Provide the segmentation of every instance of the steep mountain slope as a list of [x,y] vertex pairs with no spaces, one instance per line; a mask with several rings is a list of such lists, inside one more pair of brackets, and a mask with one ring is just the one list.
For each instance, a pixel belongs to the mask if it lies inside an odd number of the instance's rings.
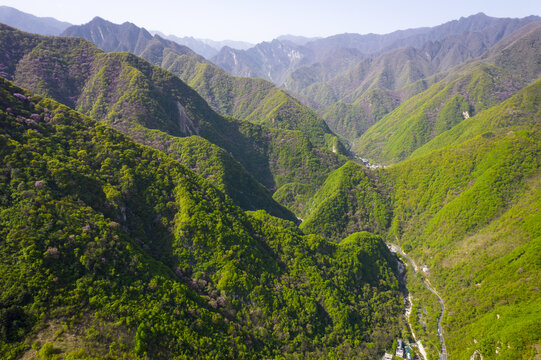
[[[383,35],[369,34],[365,35],[353,34],[341,34],[308,42],[302,46],[286,41],[273,40],[272,42],[263,42],[248,50],[223,49],[212,61],[234,75],[262,77],[281,86],[292,72],[300,68],[325,61],[346,49],[355,50],[358,54],[377,55],[399,48],[406,47],[422,48],[427,42],[437,42],[452,36],[461,36],[466,33],[483,31],[487,33],[484,40],[491,38],[492,44],[530,22],[541,20],[541,18],[533,16],[522,19],[502,19],[489,17],[484,14],[480,13],[431,28],[422,28],[396,31],[392,33]],[[292,81],[289,89],[300,89]],[[312,73],[307,67],[303,72]],[[311,76],[316,81],[318,76]]]
[[302,46],[276,40],[268,43],[264,43],[245,51],[225,49],[212,60],[232,74],[263,77],[290,91],[324,118],[332,131],[353,143],[369,128],[407,99],[425,90],[445,76],[441,75],[429,79],[434,75],[480,56],[500,41],[528,24],[541,22],[541,18],[534,16],[518,19],[500,19],[478,14],[432,28],[422,28],[396,32],[384,35],[373,35],[343,34],[306,43]]
[[39,17],[26,13],[20,11],[14,8],[6,6],[0,6],[0,22],[24,31],[45,35],[58,35],[71,25],[70,23],[60,21],[50,17]]
[[[397,243],[420,264],[427,265],[419,276],[426,277],[444,300],[443,328],[449,359],[469,358],[477,351],[485,358],[531,359],[538,355],[537,345],[541,339],[541,314],[536,309],[540,308],[541,265],[539,254],[541,243],[541,192],[540,181],[541,147],[540,78],[535,83],[505,101],[479,113],[435,138],[408,160],[377,170],[369,170],[350,163],[333,172],[314,198],[315,209],[302,225],[305,230],[321,233],[329,232],[344,235],[370,226],[375,231],[373,219],[385,219],[384,237],[390,242]],[[422,341],[431,357],[437,358],[439,305],[423,287],[410,286],[414,301],[410,318],[416,334]]]
[[[309,197],[324,180],[327,173],[343,164],[344,158],[314,146],[306,136],[298,131],[273,129],[247,122],[222,117],[212,111],[204,100],[194,91],[172,74],[128,53],[103,53],[88,42],[78,38],[46,38],[23,33],[5,26],[0,33],[2,39],[0,45],[6,51],[0,62],[17,83],[62,101],[93,117],[108,123],[144,144],[160,149],[174,152],[177,159],[183,158],[178,149],[189,150],[185,147],[167,147],[172,140],[165,134],[147,129],[159,130],[173,136],[183,136],[197,134],[224,149],[236,160],[258,181],[267,187],[266,193],[229,192],[238,205],[245,206],[267,199],[256,207],[245,207],[252,210],[264,208],[274,215],[284,216],[285,211],[270,198],[268,191],[272,192],[290,182],[306,184],[302,193]],[[251,183],[250,190],[261,189],[242,171],[239,175],[245,177],[240,183]],[[226,154],[208,161],[222,162],[221,167],[233,165],[234,161],[225,161]],[[296,209],[294,200],[282,203],[292,209]],[[215,183],[218,187],[231,190],[235,187]],[[197,166],[202,172],[204,167]]]
[[[94,26],[90,27],[76,26],[78,25],[71,26],[62,33],[63,36],[76,36],[89,40],[106,52],[132,52],[138,55],[145,50],[149,42],[154,38],[148,31],[129,22],[124,23],[119,25],[113,24],[99,17],[95,17],[91,22]],[[190,52],[190,50],[185,47],[178,45],[175,50]]]
[[320,237],[302,235],[292,223],[268,216],[264,211],[247,214],[233,204],[228,197],[163,153],[138,144],[107,125],[101,124],[52,100],[39,97],[0,78],[0,271],[0,358],[5,359],[24,357],[111,358],[270,358],[285,355],[293,357],[376,357],[397,335],[401,327],[397,317],[401,305],[392,257],[379,237],[366,233],[357,233],[335,245]]
[[[357,138],[386,114],[413,95],[425,90],[433,83],[434,79],[430,79],[431,75],[438,73],[437,78],[441,78],[453,67],[480,56],[493,47],[499,48],[488,54],[501,53],[498,40],[512,38],[512,30],[519,34],[532,27],[539,26],[539,22],[528,24],[529,17],[521,20],[505,22],[488,27],[480,31],[449,36],[437,41],[430,41],[417,48],[406,47],[388,52],[374,59],[367,59],[333,78],[328,78],[301,89],[292,82],[285,83],[304,101],[317,108],[320,115],[324,117],[332,130],[351,141]],[[294,73],[290,76],[298,76]]]
[[151,130],[140,127],[134,129],[130,127],[125,129],[125,133],[137,142],[148,145],[166,153],[171,157],[201,176],[233,199],[236,205],[248,210],[263,209],[272,214],[281,218],[296,221],[296,217],[289,211],[275,202],[270,191],[259,182],[238,162],[225,150],[198,136],[180,137],[172,136],[158,130]]
[[307,217],[300,227],[304,232],[320,234],[328,238],[338,240],[357,231],[368,231],[382,234],[388,228],[391,215],[385,190],[374,177],[372,172],[364,167],[350,161],[330,174],[324,183],[307,205]]
[[533,84],[527,87],[509,99],[500,104],[483,111],[472,117],[466,119],[456,126],[449,130],[442,133],[423,146],[412,153],[411,157],[421,156],[435,150],[450,146],[456,145],[462,142],[484,133],[489,137],[490,131],[497,131],[502,128],[513,126],[518,126],[541,122],[541,77]]
[[215,64],[219,66],[230,74],[238,76],[255,77],[263,78],[277,84],[281,84],[284,80],[286,75],[294,69],[300,66],[310,64],[309,59],[314,56],[309,49],[305,47],[286,40],[279,40],[275,39],[269,42],[263,42],[247,50],[239,50],[226,47],[210,60]]
[[201,94],[214,109],[221,114],[268,125],[275,128],[304,131],[315,146],[344,151],[335,135],[330,131],[325,122],[310,109],[286,93],[270,83],[253,79],[232,77],[186,47],[160,37],[151,35],[146,30],[129,23],[119,25],[111,23],[100,18],[96,18],[87,24],[69,27],[62,35],[82,37],[93,42],[106,52],[119,51],[129,51],[147,60],[172,72]]
[[354,146],[355,151],[378,162],[391,163],[405,159],[414,151],[436,136],[460,123],[464,119],[505,100],[521,88],[536,80],[541,74],[541,24],[533,24],[520,30],[512,40],[503,40],[502,44],[496,45],[492,52],[447,74],[443,80],[437,82],[427,90],[411,98],[384,117],[361,136]]
[[209,59],[216,55],[223,47],[227,46],[236,49],[244,50],[253,46],[253,44],[241,41],[226,40],[220,41],[216,41],[208,39],[202,39],[191,37],[180,37],[173,35],[166,35],[158,31],[151,31],[151,33],[156,34],[165,39],[173,41],[178,44],[186,46],[207,59]]
[[[389,237],[400,244],[430,270],[429,280],[445,300],[444,328],[449,358],[469,358],[477,350],[485,358],[503,357],[525,359],[536,357],[535,345],[541,340],[541,316],[537,310],[541,305],[539,293],[541,270],[538,253],[541,245],[539,167],[541,157],[540,150],[539,124],[523,127],[509,127],[471,139],[452,148],[447,148],[395,165],[384,171],[384,182],[393,187],[393,225]],[[427,313],[421,310],[413,316],[421,318],[420,322],[436,324],[437,313]],[[436,328],[432,327],[432,333],[436,335]]]

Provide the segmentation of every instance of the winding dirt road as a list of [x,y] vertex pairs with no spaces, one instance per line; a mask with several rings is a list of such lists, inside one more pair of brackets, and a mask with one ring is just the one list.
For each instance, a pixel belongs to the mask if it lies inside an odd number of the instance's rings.
[[[438,334],[440,342],[440,353],[439,360],[447,360],[447,353],[441,324],[445,310],[445,306],[443,300],[436,290],[432,287],[428,279],[421,276],[422,281],[425,287],[437,297],[440,305],[441,310],[438,319]],[[388,246],[392,252],[393,251],[397,253],[407,260],[412,266],[414,274],[418,274],[419,270],[413,259],[408,256],[402,251],[401,247],[395,244],[389,243],[388,242]]]

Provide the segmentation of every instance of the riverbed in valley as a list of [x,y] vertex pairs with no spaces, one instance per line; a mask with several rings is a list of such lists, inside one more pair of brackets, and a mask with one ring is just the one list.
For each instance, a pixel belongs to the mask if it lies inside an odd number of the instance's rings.
[[[441,310],[438,319],[438,335],[440,342],[440,353],[439,360],[447,360],[447,354],[443,332],[441,324],[445,310],[445,306],[443,300],[439,294],[431,285],[428,279],[422,276],[421,277],[421,281],[426,288],[438,298]],[[406,262],[406,266],[410,265],[415,276],[419,273],[419,268],[413,259],[404,253],[400,246],[391,243],[387,243],[390,250],[400,255]],[[406,304],[406,319],[412,331],[412,334],[417,344],[419,351],[425,360],[427,359],[427,354],[420,340],[416,338],[416,337],[409,322],[409,315],[411,311],[412,303],[411,295],[408,291],[408,297],[405,302]]]

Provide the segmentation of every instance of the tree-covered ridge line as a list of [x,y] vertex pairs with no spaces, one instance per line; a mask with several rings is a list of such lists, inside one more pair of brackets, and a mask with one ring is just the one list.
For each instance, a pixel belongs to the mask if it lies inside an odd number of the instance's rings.
[[[384,116],[409,98],[428,89],[434,83],[433,76],[441,79],[454,68],[479,57],[488,55],[503,42],[507,42],[517,34],[540,24],[540,17],[530,16],[518,19],[502,18],[492,18],[483,14],[476,14],[430,28],[411,29],[383,35],[341,34],[300,44],[287,41],[276,40],[259,44],[247,50],[224,49],[212,60],[231,74],[264,78],[291,92],[295,96],[314,109],[326,120],[332,130],[352,143],[364,132]],[[513,61],[527,54],[509,50],[508,58]],[[514,72],[523,75],[528,72],[518,68]]]
[[[457,93],[464,97],[474,112],[504,100],[521,88],[529,84],[541,75],[539,67],[539,37],[540,23],[533,18],[526,18],[511,25],[502,23],[495,27],[490,27],[480,32],[465,33],[435,42],[427,42],[418,47],[406,47],[385,53],[375,58],[363,58],[349,70],[333,78],[305,87],[301,93],[293,91],[296,95],[318,110],[333,131],[353,143],[353,150],[365,157],[372,157],[379,162],[388,161],[396,162],[404,159],[411,150],[407,148],[423,142],[425,137],[429,136],[434,118],[439,117],[438,121],[451,124],[458,119],[454,114],[441,113],[440,101],[447,102]],[[466,89],[455,89],[443,97],[431,99],[436,106],[419,113],[428,118],[428,123],[415,130],[421,134],[420,139],[395,139],[410,134],[412,129],[395,129],[396,125],[391,122],[398,118],[412,116],[411,103],[407,105],[408,100],[418,94],[433,91],[432,86],[439,83],[440,89],[454,82],[468,71],[480,73],[479,65],[496,67],[498,72],[477,80],[479,85],[476,93],[469,94]],[[392,115],[388,114],[403,104],[410,107]],[[402,142],[406,143],[406,149],[394,150]],[[373,142],[386,144],[391,143],[385,149],[379,143],[370,148]],[[329,70],[324,66],[318,66],[324,75]],[[429,100],[425,98],[417,107],[424,105]],[[365,138],[363,134],[368,130],[372,132]],[[478,69],[466,69],[477,65]],[[371,129],[376,123],[377,131]],[[359,137],[362,146],[358,147]],[[388,133],[395,137],[389,138]],[[301,68],[300,72],[307,71]]]
[[[46,96],[50,96],[69,105],[86,114],[103,121],[146,144],[163,150],[161,143],[171,142],[171,138],[167,136],[160,137],[155,130],[160,130],[172,136],[199,135],[225,150],[237,161],[259,182],[272,192],[290,182],[304,184],[302,196],[310,196],[323,181],[327,173],[345,162],[343,157],[313,145],[307,136],[298,131],[275,129],[245,121],[222,117],[214,112],[197,93],[172,74],[128,53],[104,53],[88,42],[81,39],[60,37],[42,37],[21,32],[5,26],[1,30],[0,48],[4,51],[0,63],[4,64],[5,72],[19,84]],[[252,192],[227,192],[238,204],[250,210],[265,209],[275,215],[284,216],[285,212],[253,183],[250,187],[255,195],[250,199]],[[282,204],[296,211],[295,201],[287,201]],[[216,183],[220,188],[231,189],[236,186]],[[144,128],[154,130],[152,137]],[[251,179],[245,178],[240,182],[251,183]],[[235,161],[224,160],[230,167]],[[336,146],[329,137],[329,147]]]
[[442,133],[412,153],[411,157],[421,156],[435,150],[455,145],[465,141],[481,134],[513,126],[526,126],[541,122],[541,78],[540,78],[532,84],[526,87],[510,98],[503,102],[480,112],[474,116],[463,120],[463,121],[450,129]]
[[[334,234],[346,235],[371,225],[370,219],[381,209],[387,209],[387,224],[382,231],[388,242],[397,242],[421,264],[427,264],[429,280],[445,301],[446,311],[443,324],[449,358],[469,358],[477,349],[484,357],[531,358],[536,354],[535,346],[541,338],[539,313],[532,310],[540,307],[539,284],[541,268],[538,258],[541,236],[539,179],[541,158],[540,145],[540,79],[505,101],[478,113],[437,137],[407,160],[382,169],[370,170],[350,162],[331,173],[310,204],[316,208],[302,225],[304,230],[323,235],[331,227]],[[414,299],[412,321],[423,342],[437,342],[436,325],[440,307],[422,287],[411,282]],[[426,345],[427,350],[436,352],[437,346]],[[359,197],[372,200],[358,203]],[[328,220],[312,222],[315,217]]]
[[539,50],[541,46],[541,24],[533,22],[500,41],[479,58],[427,79],[421,81],[427,89],[410,98],[383,117],[366,131],[353,145],[353,150],[380,163],[395,163],[409,157],[412,153],[435,137],[458,125],[464,120],[506,100],[523,88],[535,82],[541,75],[541,66]]
[[[538,292],[541,267],[538,258],[541,237],[539,171],[541,156],[539,149],[539,124],[527,126],[521,125],[489,131],[470,140],[375,172],[376,183],[383,184],[391,201],[385,204],[390,210],[390,226],[383,231],[388,241],[399,241],[420,263],[428,265],[430,280],[445,300],[446,310],[443,326],[450,358],[470,357],[477,349],[486,357],[491,358],[497,349],[501,356],[529,359],[536,354],[535,345],[541,338],[538,330],[541,320],[535,309],[541,305]],[[378,209],[373,201],[368,209],[351,201],[357,197],[366,196],[366,190],[352,182],[331,196],[329,201],[322,201],[311,217],[332,214],[336,222],[317,222],[312,226],[302,224],[304,230],[324,234],[330,225],[335,227],[334,231],[343,234],[360,229],[369,224],[367,220]],[[436,322],[439,315],[439,304],[421,287],[411,283],[414,300],[412,321],[427,350],[437,352],[437,346],[430,345],[434,340],[437,344]],[[347,165],[330,174],[329,179],[333,179],[346,170]],[[364,171],[360,165],[349,163],[349,167]],[[381,192],[373,192],[370,196],[376,196]],[[349,199],[345,203],[335,199]]]
[[[1,78],[0,89],[0,174],[2,178],[0,192],[0,269],[0,317],[0,351],[2,358],[9,359],[38,351],[44,356],[70,353],[68,358],[208,358],[337,357],[372,357],[381,353],[401,329],[399,318],[401,304],[393,259],[379,236],[359,232],[336,244],[314,235],[303,235],[293,223],[270,216],[263,211],[245,213],[224,194],[165,154],[138,144],[107,125],[101,124],[50,99],[39,97]],[[63,329],[52,336],[46,328],[55,325]]]
[[360,231],[368,231],[378,234],[384,234],[389,226],[391,215],[387,190],[378,181],[371,171],[363,166],[350,161],[330,174],[324,183],[308,203],[306,211],[307,216],[300,226],[305,232],[321,234],[325,237],[338,240],[353,232]]
[[[0,319],[1,353],[31,353],[30,346],[43,353],[79,351],[71,357],[142,357],[154,353],[169,359],[175,354],[228,358],[374,358],[400,334],[406,339],[394,263],[381,239],[399,244],[428,270],[424,274],[445,300],[444,331],[450,358],[467,358],[479,353],[485,358],[536,358],[541,337],[540,278],[540,98],[539,25],[531,24],[508,37],[474,61],[410,84],[404,90],[409,98],[364,134],[363,145],[379,161],[396,164],[377,170],[368,169],[327,150],[338,145],[331,134],[306,134],[282,124],[281,129],[218,115],[195,91],[171,74],[129,53],[104,53],[83,39],[40,37],[0,27],[0,72],[35,91],[59,100],[97,119],[100,123],[4,81],[0,151],[2,186],[0,190],[0,273],[11,274],[0,282]],[[438,303],[415,282],[410,283],[415,298],[410,319],[423,343],[437,342]],[[381,114],[397,105],[394,90],[376,90],[366,93],[361,107],[372,104],[371,112]],[[255,87],[235,99],[239,108],[254,95],[254,105],[267,94],[269,84],[258,80]],[[212,68],[201,66],[197,79],[208,81],[216,91],[230,87],[216,84]],[[145,54],[161,59],[165,46],[157,39]],[[170,61],[192,61],[190,53],[172,53]],[[285,99],[279,93],[266,109],[272,112]],[[291,118],[302,118],[302,111],[291,102]],[[270,196],[304,220],[297,228],[294,215],[272,200]],[[435,358],[436,345],[426,345],[430,358]],[[157,342],[162,337],[172,350],[163,350]],[[140,310],[140,303],[149,303],[149,309]],[[131,139],[160,151],[137,145]],[[257,94],[257,86],[267,89]]]
[[201,95],[215,111],[223,115],[266,125],[273,128],[303,131],[314,145],[339,152],[344,152],[343,146],[338,139],[329,129],[326,123],[312,110],[270,82],[260,79],[231,76],[219,67],[201,57],[186,47],[164,39],[157,35],[153,36],[144,29],[129,23],[118,25],[100,18],[95,18],[87,24],[72,26],[64,31],[62,35],[81,37],[91,41],[106,52],[128,51],[145,59],[151,63],[160,66],[178,76]]

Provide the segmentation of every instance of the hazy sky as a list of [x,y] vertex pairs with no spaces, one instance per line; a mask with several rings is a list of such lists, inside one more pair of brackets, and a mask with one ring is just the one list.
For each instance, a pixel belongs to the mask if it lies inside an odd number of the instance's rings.
[[96,15],[116,23],[129,21],[145,28],[179,36],[190,36],[219,40],[228,39],[249,41],[253,43],[271,39],[283,34],[289,34],[309,36],[325,36],[347,32],[362,33],[387,33],[395,30],[416,27],[437,25],[447,21],[481,12],[497,17],[521,17],[541,14],[541,0],[348,0],[153,0],[147,1],[129,0],[87,0],[83,1],[71,0],[0,0],[0,5],[7,5],[38,16],[51,16],[61,20],[76,24],[86,23]]

